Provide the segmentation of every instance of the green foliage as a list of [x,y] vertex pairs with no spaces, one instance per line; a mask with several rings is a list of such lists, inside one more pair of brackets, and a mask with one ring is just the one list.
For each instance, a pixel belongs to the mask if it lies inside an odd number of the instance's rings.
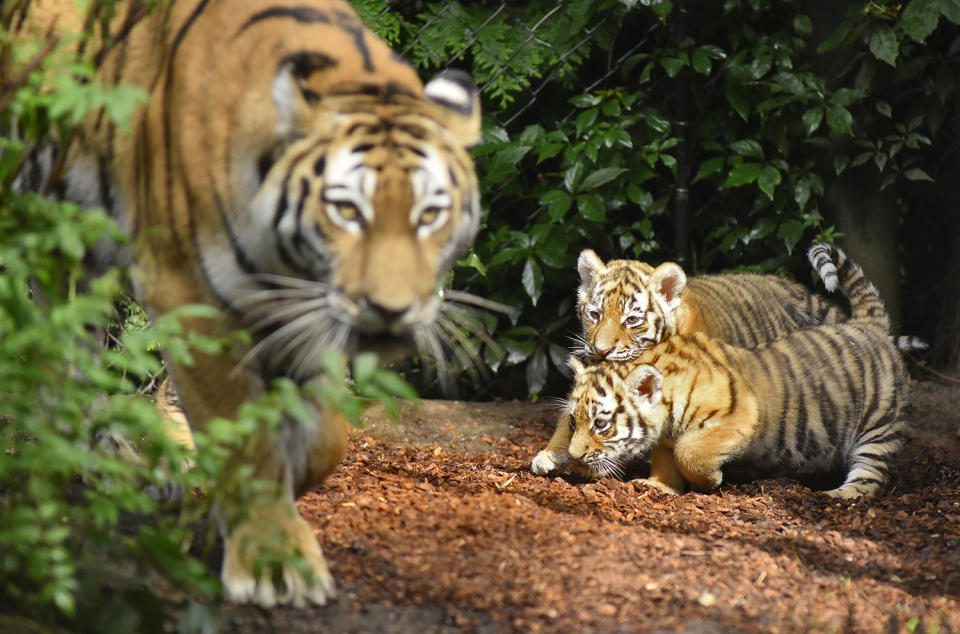
[[[395,19],[401,19],[398,45],[426,73],[448,64],[470,70],[483,90],[486,124],[483,144],[474,151],[488,214],[470,266],[458,268],[455,284],[519,309],[519,317],[499,326],[494,339],[507,351],[503,360],[488,351],[485,360],[495,372],[494,393],[518,396],[565,390],[564,348],[578,328],[572,307],[577,282],[574,265],[580,249],[591,247],[605,257],[632,257],[654,262],[681,257],[690,272],[732,270],[787,271],[810,278],[795,248],[810,241],[838,237],[823,203],[830,182],[849,171],[868,172],[881,190],[932,179],[923,155],[941,130],[956,93],[958,11],[950,1],[852,2],[828,10],[797,2],[730,0],[720,3],[685,3],[686,19],[678,2],[554,3],[543,0],[505,9],[498,3],[425,3],[418,11],[390,8],[391,22],[371,21],[374,30],[397,32]],[[585,94],[582,85],[599,85]]]

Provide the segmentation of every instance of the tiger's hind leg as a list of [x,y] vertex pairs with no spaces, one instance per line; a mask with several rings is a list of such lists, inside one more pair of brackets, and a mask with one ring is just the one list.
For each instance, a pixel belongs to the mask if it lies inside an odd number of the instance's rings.
[[885,484],[888,478],[887,458],[899,449],[902,443],[900,435],[902,425],[896,416],[891,413],[879,424],[861,433],[849,457],[849,471],[843,484],[837,488],[825,492],[832,497],[842,499],[852,499],[862,497],[871,497],[877,494]]
[[654,446],[649,457],[651,468],[649,477],[635,480],[653,487],[672,495],[683,493],[687,486],[687,482],[676,463],[673,452],[669,447],[659,444]]

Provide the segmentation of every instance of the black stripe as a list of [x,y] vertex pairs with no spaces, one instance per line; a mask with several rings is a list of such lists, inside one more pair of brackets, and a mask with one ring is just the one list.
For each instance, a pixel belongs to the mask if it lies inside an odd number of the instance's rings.
[[238,31],[234,37],[238,36],[249,27],[263,20],[278,18],[283,18],[292,19],[300,23],[323,23],[328,24],[332,22],[331,18],[327,14],[309,6],[291,6],[289,7],[273,7],[257,13],[250,17]]
[[[95,66],[99,68],[103,62],[105,57],[114,46],[125,41],[133,27],[150,12],[145,6],[143,0],[133,0],[128,8],[123,24],[116,30],[95,55],[94,60]],[[118,63],[118,67],[123,65]]]
[[353,36],[356,47],[362,56],[364,61],[364,69],[367,71],[374,71],[370,52],[364,40],[364,35],[365,29],[362,24],[350,24],[342,22],[339,26],[345,30]]
[[216,186],[214,176],[211,172],[209,179],[214,198],[223,226],[227,234],[235,256],[235,260],[240,267],[249,275],[255,275],[260,272],[244,251],[238,242],[227,212]]
[[[162,123],[163,147],[165,162],[165,176],[168,222],[168,226],[173,234],[176,244],[181,242],[176,233],[175,211],[173,201],[173,165],[171,141],[172,129],[170,118],[172,110],[171,106],[173,77],[176,66],[176,55],[181,44],[188,32],[207,5],[210,0],[200,0],[175,36],[168,63],[164,89],[164,102],[162,106]],[[195,226],[192,205],[188,205],[186,210],[191,228]],[[196,236],[193,232],[192,239],[196,242]],[[199,250],[196,255],[199,259]],[[188,191],[183,193],[188,196]],[[150,154],[144,155],[149,158]]]
[[[235,307],[224,297],[218,292],[206,267],[202,254],[202,250],[198,240],[194,215],[190,212],[188,215],[190,239],[194,250],[194,256],[197,261],[205,283],[211,294],[218,303],[229,311],[233,315],[238,316],[243,313]],[[187,205],[188,209],[192,209],[193,205],[193,201],[189,195],[189,191],[185,192],[187,199]]]
[[310,181],[305,178],[301,178],[301,183],[300,194],[297,206],[295,218],[295,231],[292,238],[292,246],[303,255],[307,244],[302,234],[302,219],[305,203],[310,194],[311,190]]

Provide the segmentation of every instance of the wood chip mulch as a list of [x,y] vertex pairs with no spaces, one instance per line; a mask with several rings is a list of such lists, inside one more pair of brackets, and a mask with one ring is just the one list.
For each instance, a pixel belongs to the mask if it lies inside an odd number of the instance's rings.
[[528,464],[551,434],[554,414],[542,405],[512,404],[498,420],[497,404],[421,404],[398,424],[380,424],[356,430],[347,459],[323,487],[301,499],[300,510],[313,525],[341,591],[333,605],[306,611],[285,609],[234,621],[255,630],[265,622],[277,631],[564,632],[676,631],[695,632],[960,632],[960,389],[923,382],[915,388],[907,446],[896,460],[891,490],[876,499],[840,503],[790,480],[767,480],[724,486],[715,493],[671,496],[638,483],[609,480],[585,484],[533,476]]

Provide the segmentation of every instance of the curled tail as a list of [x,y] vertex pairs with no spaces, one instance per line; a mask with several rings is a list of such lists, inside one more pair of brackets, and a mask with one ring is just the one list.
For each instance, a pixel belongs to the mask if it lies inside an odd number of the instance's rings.
[[849,301],[851,314],[848,323],[858,323],[877,327],[889,333],[889,318],[879,294],[874,286],[865,276],[861,268],[846,256],[842,250],[834,245],[823,243],[814,243],[808,251],[808,259],[821,278],[827,290],[831,292],[839,288]]

